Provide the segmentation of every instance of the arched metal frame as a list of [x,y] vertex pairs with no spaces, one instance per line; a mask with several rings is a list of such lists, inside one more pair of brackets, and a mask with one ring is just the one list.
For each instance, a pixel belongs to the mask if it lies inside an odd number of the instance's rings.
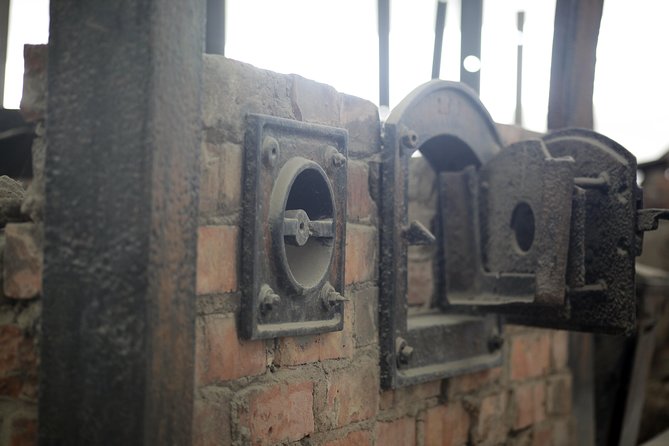
[[496,341],[499,337],[499,321],[497,316],[471,317],[436,312],[409,318],[407,309],[407,252],[409,243],[408,200],[408,183],[409,161],[413,153],[421,147],[421,143],[447,136],[463,142],[473,152],[476,162],[480,165],[491,159],[501,150],[502,144],[493,121],[473,91],[459,83],[435,80],[417,88],[395,108],[384,125],[381,177],[381,207],[380,318],[381,378],[384,388],[398,387],[441,378],[494,366],[502,360]]

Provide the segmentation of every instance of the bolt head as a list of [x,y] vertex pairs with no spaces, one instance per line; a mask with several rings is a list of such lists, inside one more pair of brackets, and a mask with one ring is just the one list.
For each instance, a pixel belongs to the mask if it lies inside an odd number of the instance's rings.
[[274,138],[268,135],[263,141],[262,151],[263,153],[263,161],[267,167],[274,167],[277,163],[280,156],[280,147],[278,141]]

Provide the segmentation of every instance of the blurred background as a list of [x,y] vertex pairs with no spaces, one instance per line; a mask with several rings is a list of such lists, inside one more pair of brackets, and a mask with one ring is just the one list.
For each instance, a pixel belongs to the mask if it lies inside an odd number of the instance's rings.
[[[379,105],[379,62],[377,0],[227,0],[225,16],[225,56],[281,73],[293,73],[334,86],[339,91],[366,98]],[[606,0],[599,33],[594,94],[594,129],[616,140],[636,155],[640,162],[655,160],[669,148],[669,86],[669,27],[665,26],[669,11],[667,0]],[[475,71],[480,68],[480,97],[497,123],[513,124],[516,101],[517,45],[523,43],[522,82],[522,125],[529,130],[545,131],[549,95],[555,0],[484,0],[483,5],[480,60],[469,58],[467,68]],[[436,0],[390,0],[389,81],[389,107],[393,107],[414,88],[430,79],[435,36]],[[23,68],[23,44],[48,42],[48,0],[10,1],[7,54],[5,67],[4,108],[19,108]],[[439,78],[460,81],[460,0],[447,1]],[[517,27],[517,14],[524,11],[524,28],[521,34]]]

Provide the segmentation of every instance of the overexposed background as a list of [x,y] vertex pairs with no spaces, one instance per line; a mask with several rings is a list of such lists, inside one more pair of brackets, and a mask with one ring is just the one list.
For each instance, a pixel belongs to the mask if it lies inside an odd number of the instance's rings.
[[[362,97],[378,103],[378,48],[376,0],[227,0],[226,56],[282,73],[294,73],[332,85],[340,91]],[[669,149],[669,29],[665,24],[669,13],[669,0],[605,0],[599,39],[594,97],[596,130],[618,141],[643,161],[655,159]],[[524,44],[523,88],[523,125],[532,130],[545,131],[549,89],[555,0],[484,0],[481,63],[481,99],[497,122],[513,123],[515,105],[516,45],[521,38]],[[436,5],[436,0],[391,0],[390,71],[390,104],[391,108],[415,87],[429,80],[431,71]],[[11,0],[10,21],[4,102],[6,108],[17,108],[20,101],[23,65],[22,50],[23,43],[46,43],[48,39],[48,0]],[[448,1],[440,78],[459,81],[460,16],[459,0]],[[516,29],[516,12],[525,10],[525,33],[520,37]]]

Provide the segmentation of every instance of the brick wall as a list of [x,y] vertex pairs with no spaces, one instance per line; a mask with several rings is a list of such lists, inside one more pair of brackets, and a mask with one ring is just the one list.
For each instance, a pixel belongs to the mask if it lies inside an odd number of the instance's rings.
[[[193,445],[295,444],[308,445],[460,445],[469,444],[570,445],[571,375],[567,367],[567,337],[565,333],[516,327],[506,327],[503,365],[494,369],[401,389],[382,391],[379,387],[378,306],[378,200],[380,148],[380,125],[376,107],[367,101],[338,93],[332,88],[292,75],[279,75],[216,56],[205,56],[205,80],[198,258]],[[242,341],[237,335],[237,315],[239,308],[241,182],[244,117],[248,111],[346,128],[349,134],[347,245],[345,323],[343,332],[260,341]],[[23,109],[26,117],[36,123],[38,136],[34,146],[35,177],[24,201],[25,222],[10,224],[3,229],[5,282],[18,284],[18,296],[0,298],[0,445],[34,444],[37,425],[37,382],[40,303],[39,299],[40,225],[41,219],[44,99],[46,49],[28,49]],[[432,295],[431,251],[416,252],[410,254],[410,302],[417,307],[430,304],[424,297]],[[429,196],[412,195],[412,212],[424,211],[419,219],[429,219]],[[519,137],[519,130],[505,127],[500,130],[508,142]]]
[[[377,341],[378,267],[378,223],[377,204],[380,148],[378,111],[373,104],[294,75],[280,75],[217,56],[205,56],[205,87],[198,266],[198,303],[194,443],[200,445],[226,444],[393,445],[463,445],[468,444],[569,445],[569,419],[571,412],[571,375],[567,367],[567,333],[507,326],[503,365],[490,370],[385,392],[379,388],[379,349]],[[236,317],[239,306],[239,268],[242,155],[245,113],[259,113],[346,128],[349,135],[347,249],[345,267],[346,285],[345,324],[343,332],[260,341],[244,341],[237,338]],[[421,247],[410,253],[410,305],[428,305],[432,290],[432,252]],[[422,221],[430,220],[430,194],[411,193],[411,212]],[[520,131],[506,127],[501,130],[508,142],[520,136]],[[417,180],[429,186],[429,175],[418,175]]]
[[[24,55],[25,61],[24,92],[21,104],[21,112],[25,120],[34,125],[36,136],[32,145],[33,177],[16,183],[4,176],[2,185],[11,184],[20,189],[20,214],[0,229],[0,360],[0,445],[25,446],[35,444],[37,431],[37,410],[39,351],[38,347],[41,307],[40,296],[41,290],[42,244],[43,164],[46,143],[44,133],[47,46],[29,46],[25,47]],[[8,198],[1,191],[0,201]]]

